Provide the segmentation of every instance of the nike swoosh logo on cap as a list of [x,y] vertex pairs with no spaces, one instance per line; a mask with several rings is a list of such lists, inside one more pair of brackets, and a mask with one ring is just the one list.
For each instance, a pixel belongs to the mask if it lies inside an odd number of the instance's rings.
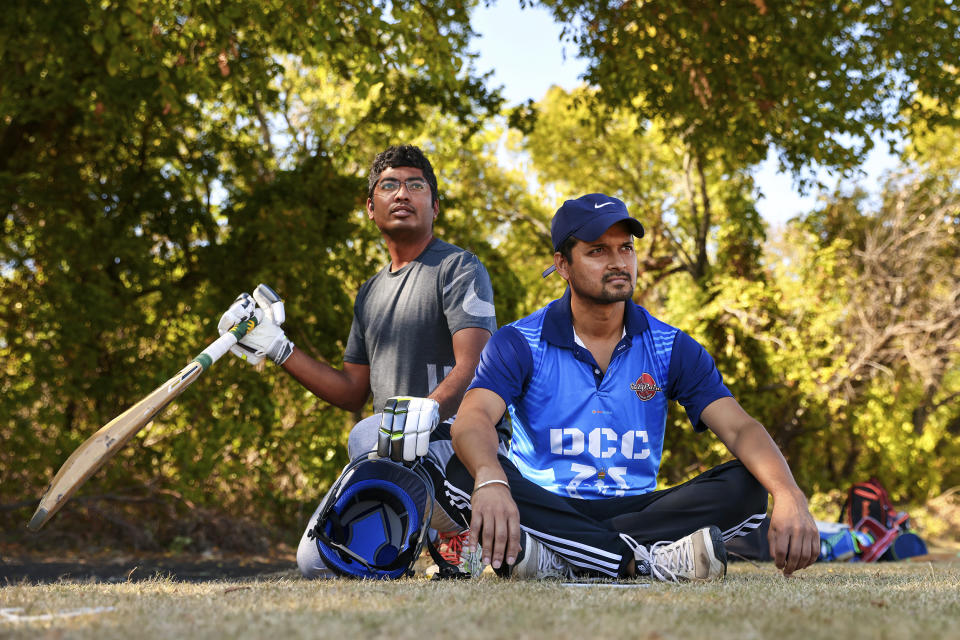
[[612,202],[608,202],[601,204],[595,204],[595,209],[597,208],[601,208],[608,205],[613,204],[615,203],[611,201]]

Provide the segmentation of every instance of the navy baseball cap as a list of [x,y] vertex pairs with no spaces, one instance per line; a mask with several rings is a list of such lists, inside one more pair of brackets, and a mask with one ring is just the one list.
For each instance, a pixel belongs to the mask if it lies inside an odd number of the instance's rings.
[[[551,226],[551,235],[554,251],[559,251],[560,247],[571,235],[582,241],[591,242],[603,235],[611,226],[625,220],[632,234],[639,238],[644,236],[644,229],[641,223],[630,216],[624,203],[619,199],[599,193],[592,193],[564,202],[554,215]],[[556,268],[552,265],[542,273],[542,277],[548,277]]]

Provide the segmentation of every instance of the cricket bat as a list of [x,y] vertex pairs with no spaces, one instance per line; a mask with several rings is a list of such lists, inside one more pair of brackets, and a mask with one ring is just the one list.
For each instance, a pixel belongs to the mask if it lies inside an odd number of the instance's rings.
[[138,432],[199,377],[201,373],[221,357],[248,332],[256,326],[258,320],[251,318],[236,326],[213,342],[174,376],[137,403],[102,427],[75,450],[58,471],[46,489],[28,526],[30,530],[37,531],[54,515],[85,481],[99,469]]

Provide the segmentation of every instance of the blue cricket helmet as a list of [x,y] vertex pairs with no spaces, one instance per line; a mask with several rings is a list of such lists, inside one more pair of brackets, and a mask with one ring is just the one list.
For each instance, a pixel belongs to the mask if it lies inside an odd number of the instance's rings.
[[408,466],[386,459],[370,458],[364,453],[348,465],[324,499],[316,526],[310,533],[326,566],[341,576],[374,579],[396,579],[412,573],[412,567],[422,551],[433,509],[433,482],[419,463]]

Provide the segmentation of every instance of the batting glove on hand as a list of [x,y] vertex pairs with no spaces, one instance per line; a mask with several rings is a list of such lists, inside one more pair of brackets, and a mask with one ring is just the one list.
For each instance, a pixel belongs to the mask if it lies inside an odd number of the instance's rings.
[[[218,325],[218,331],[221,336],[228,332],[237,325],[251,318],[256,316],[256,301],[247,293],[241,293],[219,320]],[[245,352],[234,346],[229,350],[239,357],[244,358]]]
[[281,325],[285,319],[284,303],[277,293],[266,285],[260,283],[251,296],[245,293],[240,295],[218,324],[218,329],[221,335],[227,332],[237,323],[254,316],[258,322],[257,326],[231,348],[231,352],[253,365],[258,365],[265,356],[281,366],[293,351],[294,344],[286,337]]
[[411,462],[427,454],[430,436],[439,422],[439,404],[434,400],[428,398],[406,397],[392,397],[387,400],[382,415],[381,424],[378,434],[378,443],[377,454],[382,458],[387,458],[399,462]]

